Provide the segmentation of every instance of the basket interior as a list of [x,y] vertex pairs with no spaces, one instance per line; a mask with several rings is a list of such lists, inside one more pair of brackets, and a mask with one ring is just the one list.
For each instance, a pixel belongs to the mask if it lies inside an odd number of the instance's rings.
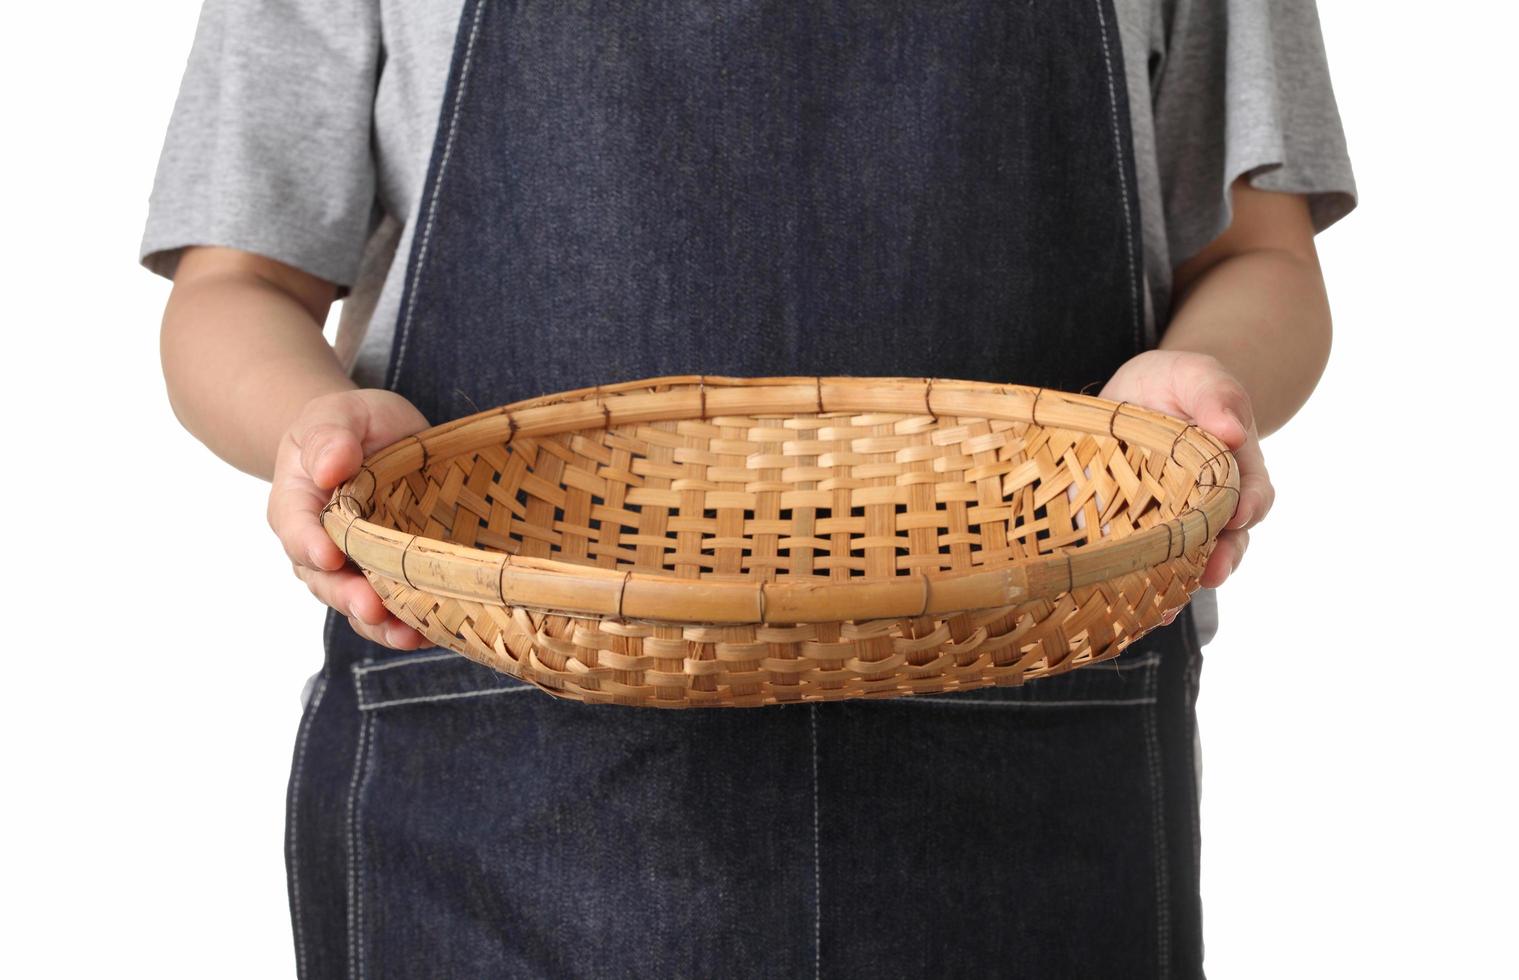
[[827,413],[778,417],[741,416],[643,422],[541,436],[524,435],[439,458],[379,489],[369,521],[401,531],[495,552],[700,579],[774,580],[801,577],[841,580],[976,570],[1119,537],[1176,517],[1185,504],[1161,488],[1166,455],[1109,436],[1015,421],[891,413]]

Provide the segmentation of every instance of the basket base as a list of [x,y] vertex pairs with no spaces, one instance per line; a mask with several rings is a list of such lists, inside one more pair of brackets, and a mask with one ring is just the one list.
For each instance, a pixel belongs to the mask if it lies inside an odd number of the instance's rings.
[[438,597],[372,572],[365,573],[388,609],[432,642],[561,698],[588,703],[673,708],[706,707],[759,707],[776,704],[939,694],[1026,683],[1114,658],[1190,600],[1213,547],[1211,543],[1172,565],[1178,570],[1162,592],[1140,574],[1081,588],[1048,601],[920,618],[819,624],[693,625],[596,618]]

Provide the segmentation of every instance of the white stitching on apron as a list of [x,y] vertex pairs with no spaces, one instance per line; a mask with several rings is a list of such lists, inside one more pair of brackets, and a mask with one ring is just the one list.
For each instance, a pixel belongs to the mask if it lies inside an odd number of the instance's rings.
[[1125,155],[1116,103],[1116,95],[1112,63],[1112,54],[1102,0],[1096,0],[1098,21],[1104,50],[1104,58],[1110,102],[1111,123],[1118,170],[1118,182],[1122,193],[1125,240],[1131,296],[1134,313],[1134,349],[1141,352],[1144,346],[1142,339],[1143,301],[1139,294],[1133,242],[1132,221],[1126,176],[1123,170]]
[[395,368],[389,385],[393,390],[400,376],[416,302],[416,287],[425,264],[435,218],[437,199],[451,154],[466,90],[476,40],[483,15],[486,0],[479,1],[468,40],[443,155],[429,198],[427,215],[421,244],[409,289],[410,295],[405,313],[402,319]]
[[368,702],[361,705],[360,710],[364,712],[371,712],[385,708],[406,705],[428,703],[506,694],[517,694],[527,692],[542,692],[534,685],[525,684],[519,687],[507,687],[477,690],[435,695],[412,697]]
[[1012,708],[1037,707],[1130,706],[1154,704],[1158,701],[1154,696],[1128,699],[1054,700],[1015,700],[999,701],[953,696],[946,697],[928,696],[905,696],[893,702],[902,706],[927,703],[948,704],[966,707]]
[[288,827],[287,842],[290,857],[293,915],[293,927],[297,958],[297,978],[303,980],[307,975],[305,946],[302,919],[298,841],[299,796],[305,756],[311,727],[326,689],[326,678],[318,678],[309,708],[302,720],[299,733],[287,816]]
[[363,951],[359,936],[363,923],[362,896],[362,858],[358,838],[358,824],[360,816],[360,797],[367,779],[372,753],[368,749],[373,737],[373,729],[378,723],[378,717],[372,713],[361,714],[362,719],[356,750],[353,776],[350,785],[346,834],[348,857],[348,928],[349,954],[348,975],[356,980],[363,980],[364,970],[361,958]]
[[401,658],[362,662],[353,668],[353,673],[357,675],[363,675],[374,672],[444,660],[449,660],[462,655],[450,651],[446,652],[430,654]]
[[[1169,977],[1170,937],[1170,907],[1168,853],[1166,847],[1164,808],[1164,789],[1157,731],[1156,708],[1144,712],[1145,744],[1152,796],[1153,832],[1157,920],[1157,977]],[[1147,678],[1147,685],[1153,701],[1156,697],[1159,670]]]
[[813,792],[814,811],[813,818],[814,844],[814,879],[815,901],[814,932],[814,977],[821,978],[821,883],[819,778],[817,704],[813,703],[810,707],[810,719],[812,750]]

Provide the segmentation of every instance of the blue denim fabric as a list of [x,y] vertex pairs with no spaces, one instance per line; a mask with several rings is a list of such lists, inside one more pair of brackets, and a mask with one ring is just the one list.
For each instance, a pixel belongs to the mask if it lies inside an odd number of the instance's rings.
[[1044,385],[1073,391],[1103,382],[1143,344],[1139,227],[1120,50],[1110,9],[1095,2],[638,2],[625,3],[467,3],[455,72],[448,94],[388,377],[433,423],[547,392],[662,374],[799,375],[924,375]]
[[[1074,390],[1100,383],[1141,347],[1134,178],[1118,41],[1109,2],[519,2],[469,1],[464,11],[388,381],[435,422],[543,392],[667,373],[918,375],[1012,381]],[[289,869],[298,964],[304,977],[1169,977],[1201,974],[1192,714],[1200,656],[1190,609],[1112,662],[1018,687],[881,701],[682,711],[573,704],[439,649],[400,655],[358,638],[335,613],[328,618],[325,665],[302,720],[291,779]]]
[[298,953],[304,977],[933,977],[1128,978],[1197,975],[1196,803],[1191,769],[1191,688],[1184,673],[1197,656],[1186,611],[1173,625],[1149,634],[1117,660],[1018,687],[880,701],[683,711],[575,704],[437,649],[358,662],[319,679],[301,728],[292,791],[291,884]]

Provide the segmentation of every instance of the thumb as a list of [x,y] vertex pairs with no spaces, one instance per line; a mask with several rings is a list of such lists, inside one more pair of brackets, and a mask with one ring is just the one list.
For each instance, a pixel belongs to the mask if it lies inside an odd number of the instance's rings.
[[316,485],[323,490],[330,490],[357,472],[363,461],[362,440],[367,424],[367,412],[356,398],[318,398],[309,403],[292,429],[291,437],[299,449],[302,468]]
[[1197,425],[1216,436],[1231,450],[1237,450],[1245,444],[1253,427],[1253,412],[1248,392],[1236,379],[1225,373],[1211,372],[1201,375],[1180,394],[1181,408]]

